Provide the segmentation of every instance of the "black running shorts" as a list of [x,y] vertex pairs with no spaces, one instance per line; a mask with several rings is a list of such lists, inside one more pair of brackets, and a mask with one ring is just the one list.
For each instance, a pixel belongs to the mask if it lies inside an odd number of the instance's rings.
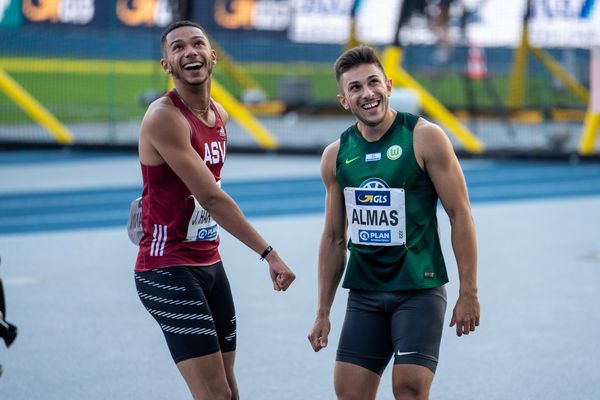
[[138,294],[144,306],[160,325],[175,363],[191,358],[207,355],[220,351],[225,352],[235,351],[236,345],[236,321],[234,305],[228,280],[222,262],[213,265],[198,267],[176,266],[135,273],[135,280]]
[[446,307],[446,291],[443,286],[438,288],[402,291],[398,292],[379,292],[356,290],[350,290],[349,294],[345,319],[340,338],[336,360],[361,366],[381,375],[390,359],[394,356],[394,364],[412,364],[424,366],[435,373],[438,361],[439,350]]

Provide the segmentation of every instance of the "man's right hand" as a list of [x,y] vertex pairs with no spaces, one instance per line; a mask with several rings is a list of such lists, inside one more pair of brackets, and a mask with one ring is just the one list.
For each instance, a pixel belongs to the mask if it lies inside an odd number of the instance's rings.
[[308,339],[314,351],[317,352],[326,347],[328,343],[328,337],[331,327],[330,323],[329,318],[323,317],[322,318],[318,317],[316,320],[312,329],[308,336]]
[[273,283],[274,290],[279,291],[283,291],[287,290],[292,283],[296,277],[294,273],[285,263],[278,255],[274,250],[265,258],[269,265],[270,276]]

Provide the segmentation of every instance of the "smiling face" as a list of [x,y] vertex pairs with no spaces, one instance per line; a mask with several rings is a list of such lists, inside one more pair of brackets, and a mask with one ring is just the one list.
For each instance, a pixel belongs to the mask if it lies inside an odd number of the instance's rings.
[[337,97],[343,107],[347,110],[351,111],[358,121],[366,126],[373,127],[377,126],[383,122],[389,110],[389,97],[391,93],[392,86],[391,81],[386,78],[382,70],[375,64],[360,64],[341,73],[338,83],[340,89],[340,93]]
[[164,56],[161,60],[161,65],[166,72],[172,74],[174,79],[193,85],[201,85],[205,83],[211,75],[213,66],[216,62],[216,53],[211,47],[208,39],[204,34],[202,30],[193,26],[183,26],[173,30],[166,35],[163,45],[163,52]]

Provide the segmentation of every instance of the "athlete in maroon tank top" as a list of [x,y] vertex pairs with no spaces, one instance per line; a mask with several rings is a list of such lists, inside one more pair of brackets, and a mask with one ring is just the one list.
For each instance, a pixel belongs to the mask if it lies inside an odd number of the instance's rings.
[[[143,178],[142,200],[132,203],[141,206],[141,224],[143,229],[135,270],[136,288],[141,301],[163,331],[173,358],[195,399],[239,399],[233,367],[235,358],[235,315],[230,288],[218,251],[220,226],[267,261],[274,290],[285,291],[295,279],[295,274],[247,220],[238,206],[220,187],[221,168],[226,157],[226,125],[228,117],[223,107],[210,99],[212,69],[217,60],[208,38],[199,25],[188,21],[178,21],[167,27],[161,38],[162,53],[161,66],[173,79],[174,89],[150,105],[142,121],[139,138],[139,154]],[[137,210],[132,206],[133,220],[137,222]],[[132,238],[138,239],[137,230]]]
[[[143,190],[142,197],[142,224],[144,233],[141,241],[135,271],[139,272],[176,265],[211,265],[220,261],[218,228],[208,212],[200,207],[188,188],[167,163],[156,165],[142,165]],[[165,94],[184,116],[191,128],[191,146],[199,154],[219,185],[221,169],[225,161],[227,138],[225,126],[213,101],[210,106],[216,117],[214,126],[208,126],[202,121],[183,103],[174,90]]]

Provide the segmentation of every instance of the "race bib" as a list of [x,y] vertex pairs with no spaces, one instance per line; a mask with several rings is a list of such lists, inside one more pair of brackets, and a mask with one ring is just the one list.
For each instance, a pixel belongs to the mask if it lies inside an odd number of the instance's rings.
[[[198,201],[192,196],[195,206],[194,211],[188,223],[188,228],[185,241],[212,241],[217,239],[219,232],[219,227],[210,214],[206,210],[202,208]],[[221,181],[217,181],[218,186],[221,187]]]
[[140,242],[143,235],[142,220],[142,198],[140,197],[131,202],[130,207],[130,212],[128,220],[128,235],[131,242],[135,245],[139,245]]
[[345,187],[344,194],[349,233],[352,242],[356,244],[379,246],[397,246],[406,244],[405,230],[406,226],[405,205],[405,194],[403,189],[393,188],[357,188]]
[[[219,226],[212,218],[208,211],[202,208],[198,201],[191,195],[195,205],[194,210],[188,222],[188,226],[185,241],[211,241],[217,239],[219,232]],[[143,236],[142,217],[142,198],[140,197],[131,202],[130,207],[130,212],[128,220],[128,235],[131,242],[138,246]],[[217,185],[220,187],[220,180]]]

